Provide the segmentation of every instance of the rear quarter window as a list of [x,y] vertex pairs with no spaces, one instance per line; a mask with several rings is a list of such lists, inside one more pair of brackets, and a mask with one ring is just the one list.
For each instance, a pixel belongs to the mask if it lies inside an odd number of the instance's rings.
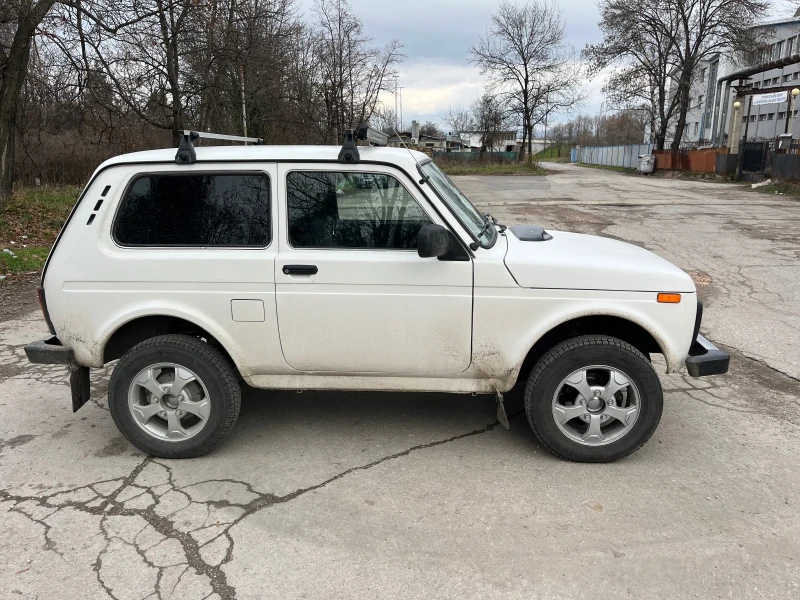
[[155,173],[139,175],[131,181],[122,199],[113,227],[113,237],[117,243],[124,246],[235,247],[264,247],[270,244],[270,183],[267,174],[256,173]]

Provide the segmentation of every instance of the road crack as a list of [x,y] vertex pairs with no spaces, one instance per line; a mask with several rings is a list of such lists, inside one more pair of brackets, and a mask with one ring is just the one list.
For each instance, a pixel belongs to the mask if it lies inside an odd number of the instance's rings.
[[[144,458],[123,478],[108,479],[40,496],[12,494],[6,490],[0,490],[0,500],[13,502],[11,509],[44,527],[44,551],[50,550],[63,557],[56,541],[51,538],[53,524],[47,522],[61,511],[74,510],[100,517],[99,526],[104,543],[91,564],[99,584],[112,599],[118,586],[102,577],[103,565],[112,543],[130,546],[148,567],[157,569],[154,590],[147,597],[168,598],[180,593],[179,587],[190,572],[207,579],[211,592],[197,597],[211,597],[215,595],[222,600],[235,599],[235,588],[228,582],[223,567],[233,559],[234,542],[230,532],[231,528],[262,509],[290,502],[310,492],[319,490],[354,473],[368,470],[390,461],[421,451],[492,431],[500,423],[496,421],[481,428],[447,438],[418,445],[342,471],[317,484],[295,490],[282,496],[256,491],[250,483],[233,479],[211,479],[180,487],[175,485],[172,466],[151,457]],[[224,497],[195,502],[192,498],[192,489],[205,484],[222,484],[240,485],[252,498],[245,502],[236,502]],[[175,563],[166,564],[151,553],[168,540],[175,540],[179,545],[186,559]],[[120,532],[126,526],[109,520],[115,517],[140,518],[145,525],[137,525],[127,538]],[[220,548],[211,550],[210,557],[224,549],[224,556],[219,560],[205,560],[202,550],[221,539]],[[145,508],[128,505],[147,492],[156,501]],[[165,576],[167,569],[184,568],[165,588]],[[36,516],[36,509],[49,511],[42,518]],[[152,527],[151,540],[141,539],[148,531]],[[105,495],[102,490],[111,486],[117,486]],[[520,415],[522,411],[509,415],[510,419]]]

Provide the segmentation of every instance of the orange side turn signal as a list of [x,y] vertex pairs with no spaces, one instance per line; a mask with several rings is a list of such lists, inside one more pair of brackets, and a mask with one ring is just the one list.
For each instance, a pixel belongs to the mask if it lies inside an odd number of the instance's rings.
[[681,295],[673,293],[659,293],[656,300],[660,303],[680,303],[681,299]]

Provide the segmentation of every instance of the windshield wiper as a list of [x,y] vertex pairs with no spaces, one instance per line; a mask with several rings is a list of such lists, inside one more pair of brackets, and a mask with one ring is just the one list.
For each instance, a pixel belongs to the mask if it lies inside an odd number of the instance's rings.
[[488,213],[484,215],[484,224],[482,228],[479,232],[477,236],[479,238],[488,231],[488,229],[497,221]]

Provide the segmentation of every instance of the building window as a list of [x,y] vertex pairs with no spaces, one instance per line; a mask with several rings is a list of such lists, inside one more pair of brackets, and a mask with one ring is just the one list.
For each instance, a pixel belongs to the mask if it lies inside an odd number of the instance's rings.
[[759,115],[759,121],[765,121],[767,116],[766,114],[761,114],[763,115]]
[[792,37],[787,40],[787,51],[785,55],[790,56],[794,53],[795,49],[796,37]]
[[750,122],[756,122],[757,118],[757,116],[756,115],[752,115],[750,118]]
[[769,113],[768,116],[768,120],[774,120],[775,114],[776,113]]
[[778,119],[781,120],[785,119],[787,115],[787,112],[785,111],[778,113]]
[[793,75],[793,79],[796,80],[800,76],[800,72],[795,72]]
[[786,82],[790,81],[791,79],[791,74],[788,74],[783,76],[783,81]]
[[747,122],[747,120],[748,120],[746,115],[744,116],[743,116],[742,120],[743,122]]
[[270,180],[264,173],[184,173],[180,174],[152,173],[135,178],[129,186],[121,203],[114,225],[114,238],[122,246],[193,247],[266,247],[270,242]]
[[703,104],[704,96],[702,95],[701,94],[698,98],[698,107],[701,107]]
[[755,89],[759,89],[761,86],[761,82],[754,82],[753,84],[753,88]]
[[707,77],[707,68],[703,68],[701,71],[701,78],[700,76],[701,81],[705,81]]
[[774,57],[776,59],[781,58],[783,55],[784,42],[782,41],[781,41],[776,43],[776,47]]
[[695,122],[694,125],[694,135],[698,135],[699,131],[699,122]]
[[779,83],[779,79],[780,78],[776,77],[772,79],[772,83],[773,85],[777,85]]
[[305,171],[289,173],[287,179],[287,201],[290,245],[297,248],[349,248],[416,249],[417,235],[421,227],[433,223],[414,198],[398,180],[389,175],[376,173]]

